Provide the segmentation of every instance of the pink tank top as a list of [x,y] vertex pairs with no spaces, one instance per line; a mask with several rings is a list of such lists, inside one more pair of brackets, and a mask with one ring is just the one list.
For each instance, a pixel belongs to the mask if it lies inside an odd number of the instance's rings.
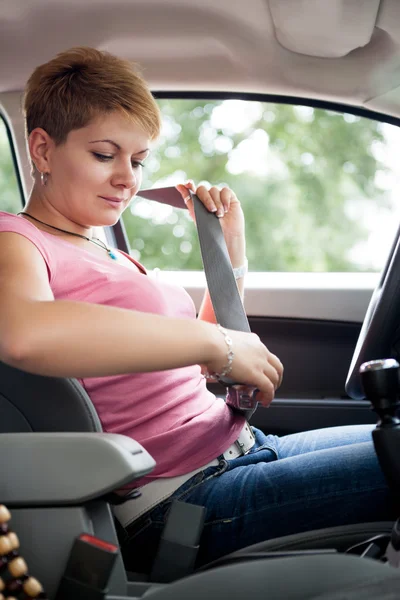
[[[244,418],[232,412],[223,400],[209,392],[199,366],[195,365],[166,371],[78,379],[94,404],[105,432],[119,433],[133,438],[143,445],[156,461],[156,468],[150,475],[140,480],[141,485],[156,478],[182,475],[203,466],[223,452],[236,440],[244,423]],[[196,319],[195,305],[184,289],[166,282],[149,278],[143,266],[129,257],[141,269],[138,273],[117,262],[94,254],[52,234],[40,230],[22,217],[0,212],[0,232],[15,232],[30,240],[40,252],[46,264],[51,288],[56,299],[87,302],[186,319]],[[140,345],[141,340],[137,338],[136,343]]]

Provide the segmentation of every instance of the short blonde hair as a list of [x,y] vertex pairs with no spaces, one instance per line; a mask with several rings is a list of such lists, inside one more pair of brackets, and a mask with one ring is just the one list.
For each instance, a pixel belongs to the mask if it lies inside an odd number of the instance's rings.
[[55,58],[35,69],[27,82],[23,102],[27,137],[37,126],[43,128],[58,146],[65,141],[70,131],[84,127],[96,116],[114,111],[118,111],[140,126],[151,139],[158,138],[161,126],[160,111],[145,81],[130,63],[107,52],[87,47],[76,47],[58,54]]

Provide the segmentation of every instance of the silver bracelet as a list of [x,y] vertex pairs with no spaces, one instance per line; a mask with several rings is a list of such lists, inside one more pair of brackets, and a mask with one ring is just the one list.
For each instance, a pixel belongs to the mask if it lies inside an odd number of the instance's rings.
[[233,342],[231,338],[228,334],[226,330],[219,324],[215,325],[219,331],[223,334],[226,344],[228,348],[227,359],[227,363],[220,373],[211,373],[207,372],[207,371],[203,374],[206,380],[214,379],[218,379],[225,376],[229,375],[232,369],[234,354],[233,349],[232,351]]
[[245,262],[245,263],[239,267],[235,268],[233,268],[233,272],[236,280],[242,278],[248,271],[248,261],[246,257]]

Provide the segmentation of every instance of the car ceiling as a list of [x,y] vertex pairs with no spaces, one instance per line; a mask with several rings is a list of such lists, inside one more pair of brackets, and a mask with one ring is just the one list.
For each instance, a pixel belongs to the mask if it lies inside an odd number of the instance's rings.
[[400,0],[102,0],[0,0],[0,94],[22,90],[28,76],[36,66],[50,59],[58,52],[74,46],[85,45],[106,50],[138,63],[154,91],[223,91],[261,93],[327,100],[353,105],[400,117]]

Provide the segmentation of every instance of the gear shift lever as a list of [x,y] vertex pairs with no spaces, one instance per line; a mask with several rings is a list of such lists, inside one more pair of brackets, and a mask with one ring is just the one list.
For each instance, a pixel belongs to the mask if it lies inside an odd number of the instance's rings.
[[366,396],[379,416],[379,420],[375,429],[372,434],[376,452],[382,469],[392,492],[399,498],[400,494],[400,420],[394,415],[399,405],[398,399],[399,385],[399,363],[393,359],[384,359],[363,363],[360,368],[362,383]]
[[399,387],[399,363],[393,359],[383,359],[370,361],[362,364],[360,368],[362,383],[367,398],[371,403],[375,411],[379,415],[380,419],[377,427],[384,427],[398,425],[400,422],[395,416],[395,412],[399,404],[397,398]]
[[[400,507],[400,422],[395,413],[399,405],[397,398],[399,390],[399,363],[393,359],[384,359],[363,363],[360,368],[360,373],[363,387],[367,398],[380,418],[372,434],[375,450],[381,467],[396,502]],[[350,548],[348,552],[374,558],[380,558],[394,567],[400,568],[400,518],[394,525],[390,536],[384,534],[365,541]],[[382,554],[386,544],[386,551]]]

